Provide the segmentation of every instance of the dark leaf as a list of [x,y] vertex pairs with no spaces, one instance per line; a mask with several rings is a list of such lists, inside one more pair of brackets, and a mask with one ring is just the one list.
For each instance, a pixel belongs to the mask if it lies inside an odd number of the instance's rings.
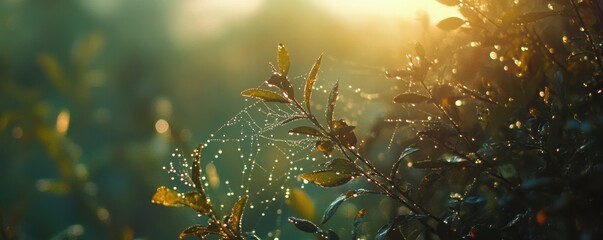
[[331,91],[329,96],[329,100],[327,106],[326,118],[329,128],[329,129],[333,130],[334,128],[333,117],[336,104],[336,102],[338,95],[338,82],[336,82],[332,90]]
[[517,21],[521,23],[529,23],[543,19],[549,17],[553,16],[560,15],[560,12],[548,11],[544,11],[540,12],[532,12],[522,15],[521,16],[517,18]]
[[333,122],[333,128],[335,133],[337,137],[341,142],[344,145],[351,148],[356,146],[357,142],[357,140],[356,136],[353,131],[355,128],[355,126],[348,126],[346,122],[342,119],[338,120]]
[[312,89],[315,82],[317,78],[318,70],[319,72],[322,56],[322,54],[316,61],[312,67],[309,74],[307,79],[306,82],[304,90],[304,100],[308,112],[311,112],[311,99]]
[[447,18],[438,22],[436,26],[441,29],[445,31],[449,31],[454,30],[462,26],[465,22],[466,21],[457,17],[450,17],[448,18]]
[[392,168],[390,174],[390,179],[394,179],[396,173],[403,159],[410,155],[411,154],[416,152],[420,150],[419,149],[413,146],[409,146],[403,151],[399,158],[395,163]]
[[354,164],[347,160],[338,158],[339,159],[334,159],[329,161],[324,164],[327,168],[343,173],[356,175],[358,172],[358,170]]
[[202,239],[206,236],[211,234],[215,234],[219,235],[221,234],[221,230],[218,226],[214,225],[207,226],[197,225],[192,225],[194,226],[190,226],[185,229],[179,234],[179,238],[182,239],[188,235],[192,235],[197,236]]
[[339,171],[328,169],[330,170],[321,170],[310,173],[307,173],[299,175],[301,178],[321,187],[333,187],[342,185],[348,182],[353,178],[353,174],[345,173],[337,172]]
[[286,97],[289,99],[293,99],[294,97],[294,91],[290,82],[287,76],[285,76],[278,74],[274,74],[270,79],[265,82],[267,82],[269,86],[274,86],[282,90],[286,93]]
[[288,75],[290,63],[289,60],[289,54],[287,50],[283,44],[279,43],[277,48],[278,52],[277,57],[279,70],[281,74],[281,75],[286,76]]
[[262,89],[252,88],[250,89],[245,90],[240,94],[245,97],[254,98],[262,100],[266,102],[272,102],[289,103],[289,100],[278,94],[274,92]]
[[302,115],[295,115],[293,116],[288,118],[279,123],[281,125],[283,125],[290,122],[298,120],[307,118],[306,116]]
[[410,167],[414,168],[425,169],[437,169],[448,168],[464,166],[468,165],[467,162],[449,162],[438,160],[426,160],[422,161],[410,162]]
[[321,132],[318,130],[311,127],[305,126],[299,126],[301,127],[297,127],[291,130],[289,130],[289,134],[300,134],[314,136],[320,137],[323,136]]
[[424,48],[421,43],[417,42],[415,46],[415,51],[420,59],[425,59],[426,53]]
[[421,215],[401,215],[399,216],[398,216],[392,220],[387,224],[381,227],[378,231],[375,237],[375,240],[380,240],[385,239],[385,238],[389,232],[391,230],[401,225],[405,225],[413,221],[426,219],[428,217]]
[[320,230],[319,229],[318,234],[321,238],[321,239],[330,240],[339,240],[339,236],[331,229],[327,230]]
[[454,6],[459,4],[461,2],[458,0],[436,0],[442,4],[449,6]]
[[430,100],[430,98],[422,95],[410,93],[403,93],[405,94],[400,94],[395,97],[394,97],[393,101],[396,103],[422,103],[426,102]]
[[205,194],[201,181],[200,155],[202,149],[202,145],[200,145],[194,150],[193,155],[193,160],[191,172],[191,177],[194,184],[194,186],[200,194],[205,195]]
[[356,216],[355,217],[353,227],[352,235],[352,239],[354,240],[358,239],[358,236],[360,232],[360,225],[363,221],[365,213],[365,209],[360,209]]
[[302,231],[311,233],[315,233],[318,231],[318,227],[315,224],[308,220],[300,218],[293,217],[289,217],[288,220],[290,222],[294,224],[298,229]]
[[365,194],[367,191],[363,189],[359,189],[355,190],[351,190],[338,196],[327,208],[324,213],[321,221],[321,225],[324,225],[336,212],[338,208],[345,200]]
[[436,170],[431,172],[424,176],[418,186],[417,191],[418,195],[421,200],[425,198],[426,192],[427,190],[434,189],[433,184],[441,178],[448,171],[444,170]]
[[243,196],[236,202],[232,209],[230,216],[228,220],[228,224],[232,229],[240,234],[242,233],[242,223],[241,221],[245,205],[248,199],[248,196]]
[[332,152],[334,150],[334,146],[333,142],[329,141],[320,140],[316,142],[316,149],[320,152],[324,154],[325,156],[329,156]]

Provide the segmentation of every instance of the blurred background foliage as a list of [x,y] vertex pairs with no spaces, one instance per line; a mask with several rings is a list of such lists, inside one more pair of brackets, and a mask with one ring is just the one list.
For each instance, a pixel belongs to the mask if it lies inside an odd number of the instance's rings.
[[[4,229],[2,237],[22,239],[60,239],[80,237],[84,239],[171,239],[183,228],[196,220],[188,212],[152,206],[148,200],[158,185],[166,184],[168,178],[162,169],[173,150],[178,147],[188,149],[204,139],[244,106],[239,91],[257,84],[259,79],[266,79],[268,62],[274,61],[274,43],[286,41],[297,69],[291,73],[301,76],[320,53],[326,52],[322,78],[343,79],[358,86],[387,89],[391,83],[374,84],[383,79],[381,67],[394,67],[403,62],[405,49],[426,36],[430,29],[428,16],[416,8],[404,8],[404,2],[394,1],[363,5],[363,1],[349,2],[350,8],[343,7],[342,2],[322,3],[318,1],[221,1],[199,0],[167,1],[71,0],[35,1],[27,0],[2,0],[0,4],[0,150],[0,223]],[[431,8],[438,13],[451,15],[455,12]],[[238,175],[220,169],[222,175]],[[421,7],[439,6],[434,2]],[[314,202],[323,201],[318,194]]]

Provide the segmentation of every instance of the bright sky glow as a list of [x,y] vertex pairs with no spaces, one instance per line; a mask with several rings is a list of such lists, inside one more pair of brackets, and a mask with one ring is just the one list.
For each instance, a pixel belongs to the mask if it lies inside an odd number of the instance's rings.
[[447,17],[454,16],[458,16],[459,14],[456,8],[443,5],[434,0],[312,0],[316,5],[323,7],[335,15],[350,21],[361,21],[367,19],[378,17],[383,18],[409,18],[413,19],[417,17],[417,13],[422,12],[428,13],[433,22],[435,22]]

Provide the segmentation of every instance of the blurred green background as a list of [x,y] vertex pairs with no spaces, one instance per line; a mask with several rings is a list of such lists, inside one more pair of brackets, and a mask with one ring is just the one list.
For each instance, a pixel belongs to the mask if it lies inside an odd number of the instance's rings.
[[[415,41],[425,38],[432,28],[424,11],[429,9],[433,22],[454,13],[432,1],[301,1],[256,0],[247,1],[184,0],[180,1],[140,0],[123,1],[117,0],[0,0],[0,223],[6,231],[4,237],[14,236],[18,239],[134,239],[174,239],[184,227],[197,223],[197,218],[187,210],[167,208],[150,204],[150,198],[158,186],[172,184],[162,167],[167,164],[174,148],[193,148],[246,105],[239,95],[241,90],[256,86],[270,76],[269,62],[275,62],[277,42],[286,43],[292,59],[292,75],[303,79],[316,57],[325,53],[321,77],[332,83],[336,80],[365,89],[368,93],[382,91],[393,84],[384,80],[382,68],[399,67]],[[312,196],[318,215],[339,192]],[[264,239],[276,222],[287,222],[269,216],[262,218],[268,226],[257,234]],[[365,115],[365,130],[378,115]],[[218,168],[220,174],[237,175],[226,170]],[[389,96],[374,101],[389,102]]]

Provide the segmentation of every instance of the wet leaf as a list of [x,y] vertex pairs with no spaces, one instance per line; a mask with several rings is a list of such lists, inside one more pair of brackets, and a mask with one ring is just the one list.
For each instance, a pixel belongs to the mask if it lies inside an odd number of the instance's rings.
[[437,23],[437,27],[445,31],[449,31],[454,30],[462,26],[465,22],[466,21],[462,19],[457,17],[451,17],[444,19]]
[[426,102],[430,100],[430,98],[422,95],[411,93],[403,93],[405,94],[400,94],[395,97],[394,97],[393,101],[396,103],[422,103]]
[[316,149],[320,152],[324,154],[325,156],[329,156],[332,152],[334,150],[334,146],[333,142],[329,141],[320,140],[316,142]]
[[260,238],[256,236],[253,232],[245,232],[244,236],[245,238],[245,240],[260,240]]
[[415,46],[415,51],[419,57],[419,58],[424,59],[425,59],[426,53],[424,48],[421,43],[417,42]]
[[245,97],[254,98],[262,100],[266,102],[272,102],[289,103],[289,100],[278,94],[274,92],[262,89],[254,88],[249,89],[245,90],[240,94]]
[[183,194],[179,193],[176,191],[169,189],[164,186],[160,186],[156,191],[151,201],[152,203],[166,206],[175,207],[180,207],[187,206],[203,214],[207,214],[211,211],[211,207],[204,196],[196,192],[190,192]]
[[314,136],[320,137],[323,136],[322,133],[318,130],[314,128],[306,126],[299,126],[301,127],[297,127],[291,130],[289,130],[289,134],[300,134]]
[[395,177],[396,172],[397,172],[402,161],[405,158],[411,154],[416,152],[420,150],[419,149],[413,146],[409,146],[403,151],[398,159],[394,164],[392,167],[390,174],[390,179],[394,179]]
[[315,82],[317,78],[318,71],[319,71],[322,58],[322,54],[316,61],[312,67],[309,74],[307,79],[306,82],[304,90],[304,101],[306,105],[307,112],[311,112],[311,101],[312,89]]
[[201,175],[200,160],[200,156],[202,148],[202,145],[200,145],[194,150],[193,155],[193,159],[191,173],[191,178],[195,186],[194,186],[200,194],[205,195],[205,194],[202,183],[201,182]]
[[322,220],[321,221],[321,225],[323,225],[334,215],[341,204],[348,199],[355,197],[357,197],[363,195],[368,191],[364,189],[358,189],[356,190],[352,190],[348,191],[345,193],[343,193],[334,200],[327,208],[323,214]]
[[333,122],[333,130],[335,134],[341,143],[347,147],[355,147],[357,143],[357,139],[356,136],[353,131],[355,128],[355,126],[348,126],[346,122],[342,119],[338,120]]
[[329,100],[327,106],[326,118],[329,128],[329,129],[333,130],[334,128],[333,117],[336,104],[336,102],[338,95],[338,82],[336,82],[332,90],[331,91],[329,96]]
[[[194,225],[188,227],[182,231],[179,235],[179,239],[182,239],[187,236],[192,235],[196,236],[202,239],[206,237],[207,235],[214,234],[220,235],[221,234],[221,230],[218,226],[214,225],[206,226],[198,225]],[[215,227],[210,227],[213,226]]]
[[242,234],[242,221],[241,221],[246,203],[248,199],[248,196],[243,196],[236,202],[231,211],[231,212],[230,216],[228,220],[228,224],[232,229],[240,234]]
[[311,220],[315,220],[315,206],[313,201],[303,189],[299,189],[295,188],[296,189],[291,189],[290,196],[286,201],[286,203],[296,215],[302,218]]
[[318,235],[322,238],[320,239],[331,240],[339,240],[339,236],[331,229],[326,230],[320,230],[319,228]]
[[354,219],[352,235],[352,239],[354,240],[358,239],[358,236],[360,232],[360,224],[364,221],[365,209],[360,209],[356,215]]
[[286,76],[288,75],[290,63],[289,60],[289,54],[287,50],[283,44],[279,43],[277,48],[278,52],[277,58],[278,62],[279,72],[280,70],[281,75]]
[[290,217],[289,216],[288,221],[294,224],[299,230],[310,233],[315,233],[319,230],[317,226],[315,224],[308,220],[300,218],[293,217]]
[[294,97],[294,90],[287,76],[285,76],[278,74],[273,74],[270,79],[265,82],[267,82],[269,86],[273,86],[278,88],[285,92],[288,99],[293,99]]
[[185,206],[184,201],[184,200],[180,195],[178,192],[172,190],[165,187],[166,186],[160,186],[156,191],[151,201],[152,203],[166,206],[175,207],[180,207]]
[[310,173],[306,173],[299,175],[301,178],[321,187],[333,187],[342,185],[348,182],[352,179],[353,175],[348,173],[342,173],[335,170],[327,169],[329,170],[321,170]]
[[449,6],[454,6],[459,4],[461,2],[458,0],[436,0],[442,4]]
[[324,164],[327,168],[338,171],[342,173],[352,174],[356,174],[359,172],[358,171],[355,165],[347,160],[338,158],[339,159],[334,159],[329,161]]

